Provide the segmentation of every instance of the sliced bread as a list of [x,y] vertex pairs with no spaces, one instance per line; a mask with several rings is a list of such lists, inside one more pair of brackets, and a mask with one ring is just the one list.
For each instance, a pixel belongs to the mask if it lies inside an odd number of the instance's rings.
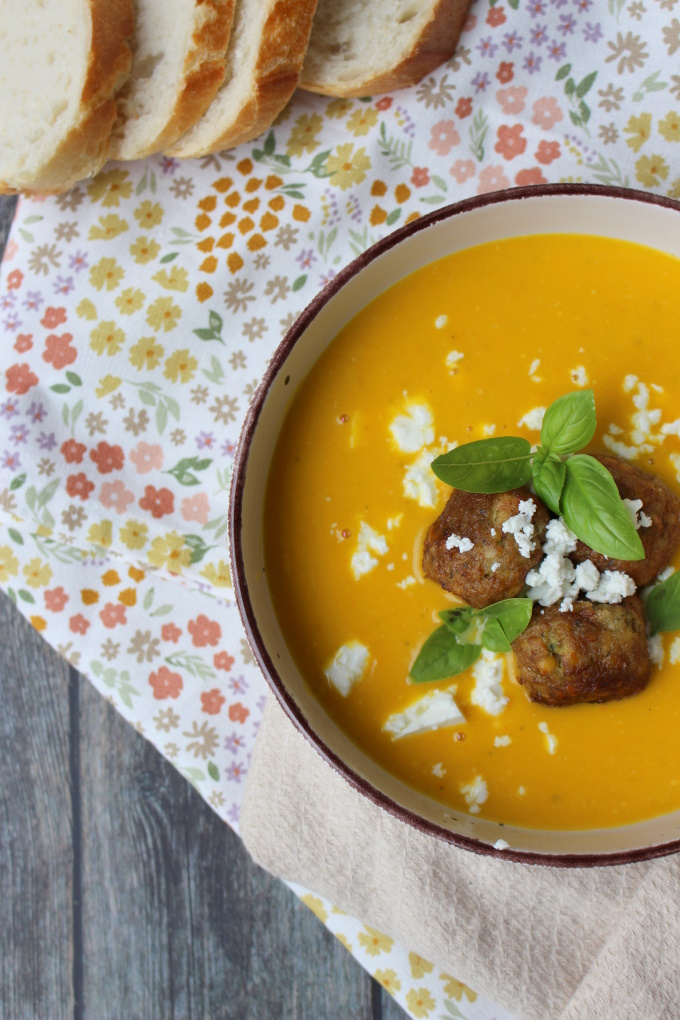
[[204,156],[247,141],[263,132],[273,121],[286,104],[297,84],[310,33],[316,0],[237,0],[228,54],[225,80],[212,103],[200,121],[175,143],[164,150],[170,155],[182,157]]
[[3,0],[0,27],[0,107],[4,113],[0,122],[0,192],[30,191],[53,192],[66,190],[74,183],[97,172],[107,158],[110,132],[116,117],[115,94],[129,72],[132,57],[128,42],[133,30],[132,0],[41,0],[40,4],[26,0]]
[[469,4],[469,0],[319,0],[310,40],[300,79],[300,88],[337,97],[360,97],[411,86],[453,55]]
[[227,48],[233,19],[234,0],[135,0],[135,31],[132,39],[133,61],[131,75],[118,96],[119,118],[112,131],[110,158],[124,160],[138,159],[162,150],[173,143],[197,121],[208,108],[224,78]]

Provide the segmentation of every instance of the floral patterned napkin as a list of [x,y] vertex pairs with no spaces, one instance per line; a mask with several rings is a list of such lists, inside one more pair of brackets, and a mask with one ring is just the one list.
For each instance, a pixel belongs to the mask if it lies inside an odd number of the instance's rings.
[[[0,315],[4,336],[0,381],[0,584],[37,630],[104,693],[128,720],[171,760],[226,821],[237,827],[242,786],[265,698],[265,684],[250,656],[232,596],[226,545],[228,493],[234,447],[247,404],[277,343],[303,307],[339,268],[387,232],[445,203],[486,191],[549,181],[584,181],[641,188],[680,198],[680,23],[676,0],[478,0],[473,6],[455,57],[414,89],[366,100],[329,100],[299,92],[271,131],[253,143],[205,160],[181,162],[161,156],[138,164],[110,165],[98,177],[59,197],[21,200],[0,277]],[[424,961],[301,889],[295,890],[413,1017],[501,1018],[506,1015]]]

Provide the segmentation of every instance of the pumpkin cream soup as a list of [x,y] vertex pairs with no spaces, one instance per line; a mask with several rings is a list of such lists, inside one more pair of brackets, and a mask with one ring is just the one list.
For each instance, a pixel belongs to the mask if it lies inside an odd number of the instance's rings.
[[[453,808],[501,822],[534,828],[585,829],[633,823],[680,809],[680,608],[680,587],[673,579],[673,565],[680,567],[677,496],[680,491],[680,349],[677,314],[680,261],[634,244],[587,236],[547,235],[512,239],[469,249],[427,266],[379,296],[346,326],[317,362],[294,399],[278,439],[267,490],[264,539],[266,568],[274,606],[292,655],[317,698],[357,744],[401,780]],[[515,436],[514,456],[535,465],[512,484],[467,490],[437,466],[476,450],[508,449]],[[588,508],[608,486],[612,526],[599,546],[598,515]],[[580,415],[580,440],[567,447],[562,440]]]

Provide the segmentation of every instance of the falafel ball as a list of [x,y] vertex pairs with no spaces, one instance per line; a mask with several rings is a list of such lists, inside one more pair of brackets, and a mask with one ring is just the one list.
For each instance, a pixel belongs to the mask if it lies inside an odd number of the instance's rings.
[[561,612],[556,604],[545,608],[535,606],[528,628],[513,643],[517,666],[517,681],[525,686],[531,700],[552,706],[564,706],[586,702],[601,702],[623,698],[638,693],[646,687],[652,673],[652,664],[649,658],[642,601],[636,596],[630,596],[618,604],[595,604],[587,600],[573,602],[573,611]]
[[606,454],[598,454],[594,456],[612,475],[622,499],[642,500],[642,511],[652,522],[651,526],[639,528],[639,533],[645,554],[644,559],[633,561],[613,559],[593,551],[580,540],[570,558],[576,563],[590,559],[600,571],[607,570],[619,571],[628,574],[638,586],[649,584],[670,562],[680,543],[680,499],[669,490],[660,479],[617,457]]
[[[550,515],[545,505],[524,487],[495,494],[470,493],[460,490],[453,491],[442,513],[430,527],[425,540],[422,565],[424,574],[475,608],[483,608],[500,600],[517,596],[522,591],[527,573],[541,560],[543,538]],[[513,534],[503,532],[502,527],[505,522],[518,514],[520,501],[534,500],[536,508],[532,521],[534,531],[532,539],[533,547],[528,557],[523,556]],[[445,547],[451,535],[469,539],[474,546],[466,551]]]

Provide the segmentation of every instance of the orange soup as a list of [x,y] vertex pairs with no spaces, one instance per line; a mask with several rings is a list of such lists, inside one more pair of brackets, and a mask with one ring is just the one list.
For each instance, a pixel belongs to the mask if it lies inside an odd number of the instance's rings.
[[[407,678],[416,653],[439,622],[436,612],[453,606],[453,598],[420,572],[424,532],[441,511],[451,491],[430,472],[431,459],[452,446],[493,435],[519,435],[538,443],[541,411],[561,395],[587,386],[594,389],[599,427],[589,449],[613,452],[657,475],[675,492],[680,491],[680,351],[678,317],[680,261],[637,245],[588,236],[548,235],[513,239],[466,250],[427,266],[380,295],[340,332],[299,390],[281,432],[268,485],[265,526],[265,560],[273,601],[290,650],[310,687],[343,729],[380,764],[412,786],[455,809],[523,827],[572,829],[619,826],[680,809],[680,635],[665,634],[653,640],[653,677],[645,691],[622,701],[554,708],[533,704],[513,678],[512,652],[502,662],[503,709],[494,715],[475,702],[473,670],[434,684],[414,684]],[[464,721],[395,739],[388,722],[431,691],[452,689]],[[343,647],[357,660],[360,676],[343,695],[326,675]],[[481,782],[485,796],[474,800]]]

